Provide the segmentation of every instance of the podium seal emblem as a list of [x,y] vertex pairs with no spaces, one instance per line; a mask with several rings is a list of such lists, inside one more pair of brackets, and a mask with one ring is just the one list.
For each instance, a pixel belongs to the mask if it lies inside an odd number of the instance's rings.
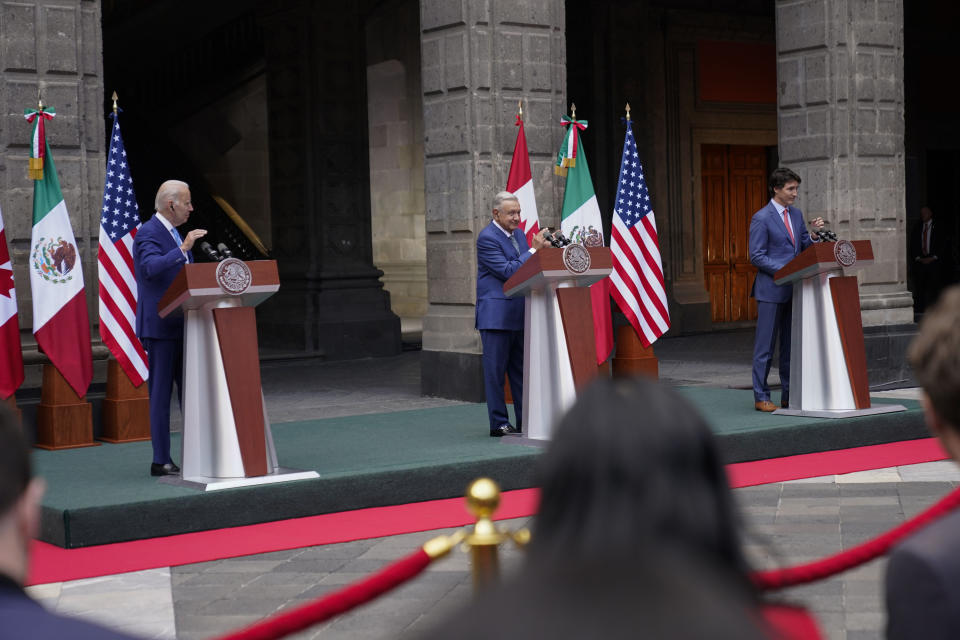
[[583,274],[591,267],[591,257],[589,251],[581,244],[571,244],[564,247],[562,256],[563,263],[567,270],[575,274]]
[[236,258],[228,258],[219,263],[216,270],[216,278],[217,282],[223,291],[232,295],[239,295],[246,291],[249,287],[252,281],[252,274],[247,264]]
[[844,267],[850,267],[856,263],[857,255],[854,245],[848,240],[838,240],[834,246],[834,255],[837,263]]

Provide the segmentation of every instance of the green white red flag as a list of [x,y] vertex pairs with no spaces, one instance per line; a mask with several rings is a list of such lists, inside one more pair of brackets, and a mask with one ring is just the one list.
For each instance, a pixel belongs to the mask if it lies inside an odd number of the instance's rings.
[[30,258],[30,270],[33,305],[33,331],[39,347],[80,397],[85,395],[92,378],[92,358],[88,314],[83,282],[82,265],[50,150],[46,144],[42,123],[53,115],[52,110],[25,110],[24,116],[33,126],[32,147],[41,151],[39,167],[42,173],[33,171],[35,166],[31,157],[31,176],[34,180],[33,222]]
[[[602,220],[582,142],[582,133],[587,127],[587,121],[564,118],[562,122],[567,130],[557,161],[556,172],[561,175],[564,169],[567,177],[561,216],[561,232],[573,242],[594,246],[603,246]],[[605,278],[590,287],[593,312],[597,364],[603,363],[613,350],[613,335],[610,299],[609,278]]]
[[18,320],[17,305],[12,266],[6,240],[2,212],[0,212],[0,399],[9,398],[22,384],[24,376]]

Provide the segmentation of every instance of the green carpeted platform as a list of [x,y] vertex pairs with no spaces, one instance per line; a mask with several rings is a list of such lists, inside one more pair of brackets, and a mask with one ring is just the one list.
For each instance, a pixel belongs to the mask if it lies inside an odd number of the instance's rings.
[[[319,471],[319,479],[203,493],[158,482],[149,476],[150,442],[134,443],[53,452],[35,450],[37,471],[47,479],[41,539],[60,546],[78,547],[355,509],[461,496],[469,481],[483,474],[495,478],[504,490],[534,486],[534,461],[541,448],[517,443],[516,439],[492,439],[487,435],[485,405],[467,405],[274,424],[273,433],[281,466]],[[906,412],[839,420],[773,416],[753,411],[751,391],[693,387],[680,390],[707,415],[717,434],[728,463],[926,437],[918,402],[896,401],[908,407]],[[174,435],[173,451],[179,451],[179,438]]]

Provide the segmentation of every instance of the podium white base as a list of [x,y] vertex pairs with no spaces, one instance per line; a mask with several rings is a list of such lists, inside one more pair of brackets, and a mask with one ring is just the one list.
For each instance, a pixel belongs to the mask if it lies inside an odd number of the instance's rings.
[[226,489],[301,480],[319,478],[319,474],[315,471],[301,471],[280,467],[275,472],[263,476],[234,478],[216,478],[201,476],[193,476],[189,478],[183,478],[176,476],[164,476],[159,479],[160,483],[175,485],[207,492]]
[[825,418],[840,418],[855,417],[888,413],[903,411],[907,410],[905,406],[897,404],[884,404],[874,406],[866,409],[852,410],[816,410],[778,409],[771,414],[776,415]]

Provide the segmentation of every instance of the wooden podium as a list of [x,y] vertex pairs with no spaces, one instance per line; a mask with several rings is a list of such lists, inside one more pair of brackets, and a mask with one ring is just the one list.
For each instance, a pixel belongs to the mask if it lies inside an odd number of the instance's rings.
[[845,417],[905,410],[904,406],[887,404],[872,407],[869,392],[857,276],[843,276],[843,268],[859,268],[872,264],[874,259],[871,243],[865,240],[849,242],[849,241],[814,243],[775,274],[775,284],[793,284],[790,383],[790,405],[788,409],[778,409],[774,414],[819,417]]
[[578,273],[565,266],[564,253],[567,249],[549,248],[539,250],[524,263],[504,285],[503,290],[508,297],[525,296],[525,311],[523,403],[523,427],[526,438],[542,440],[549,439],[556,422],[573,403],[578,389],[600,374],[596,359],[592,305],[588,286],[608,276],[612,270],[611,250],[603,247],[589,248],[589,267]]
[[317,477],[316,471],[300,472],[279,467],[262,394],[254,307],[268,298],[280,288],[276,261],[242,261],[231,258],[220,263],[185,264],[157,306],[161,318],[178,312],[184,315],[182,477],[164,476],[161,481],[211,490]]

